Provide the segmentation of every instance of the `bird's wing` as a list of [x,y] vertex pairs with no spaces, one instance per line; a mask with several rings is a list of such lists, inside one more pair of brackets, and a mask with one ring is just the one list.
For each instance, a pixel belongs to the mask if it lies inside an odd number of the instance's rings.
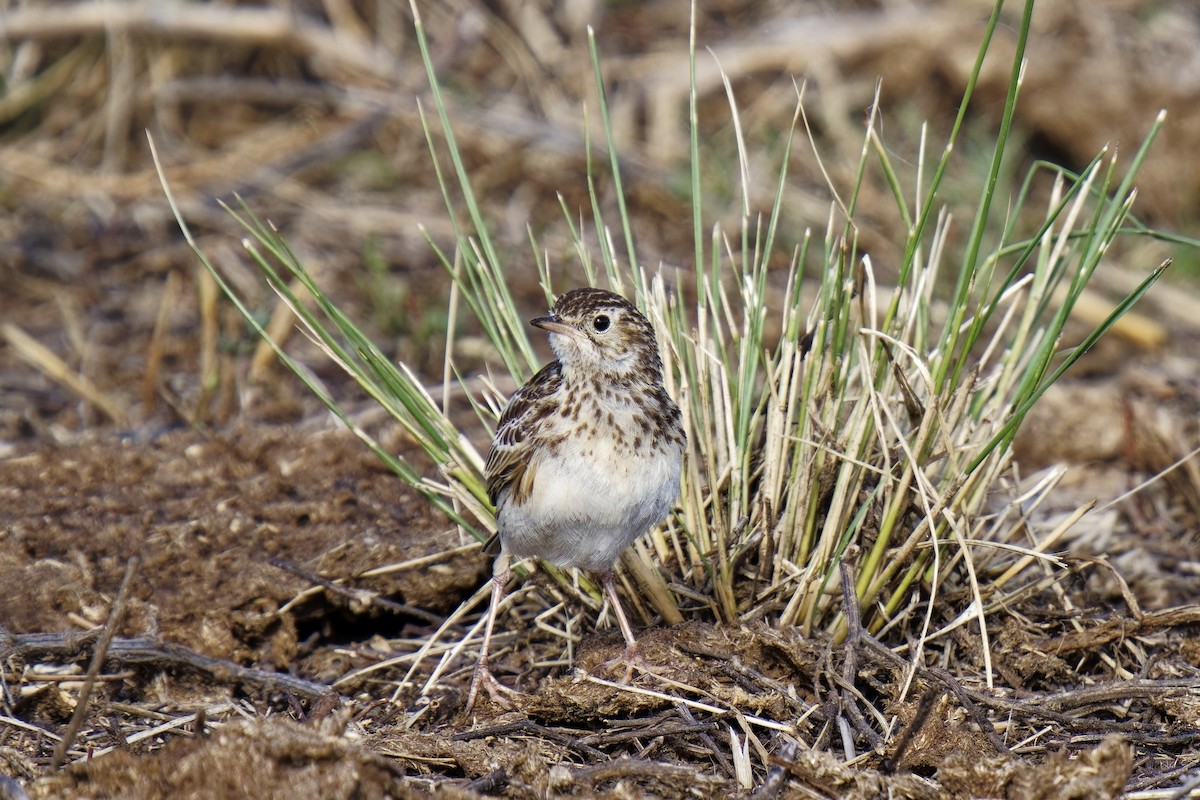
[[484,470],[489,498],[495,506],[503,489],[511,487],[513,499],[520,504],[529,495],[534,475],[534,467],[531,463],[533,432],[544,417],[556,410],[550,400],[562,382],[561,365],[557,360],[547,365],[510,397],[502,412]]

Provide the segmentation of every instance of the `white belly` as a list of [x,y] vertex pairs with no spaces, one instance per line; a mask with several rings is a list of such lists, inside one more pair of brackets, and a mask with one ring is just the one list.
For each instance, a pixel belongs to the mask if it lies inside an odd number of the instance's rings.
[[615,448],[611,441],[591,439],[583,447],[567,442],[556,456],[543,458],[534,467],[536,471],[529,498],[518,506],[500,497],[499,523],[502,546],[515,557],[538,556],[556,564],[596,571],[610,569],[621,552],[665,517],[680,491],[681,449],[672,447],[666,452]]

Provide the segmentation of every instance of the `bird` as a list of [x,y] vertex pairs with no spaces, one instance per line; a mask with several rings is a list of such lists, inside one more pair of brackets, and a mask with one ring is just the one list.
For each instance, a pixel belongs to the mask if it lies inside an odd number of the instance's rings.
[[510,692],[491,675],[487,659],[497,610],[505,594],[513,558],[537,557],[556,565],[598,573],[626,643],[623,661],[633,664],[638,648],[614,586],[614,566],[622,551],[666,518],[679,494],[686,439],[680,409],[666,390],[654,328],[636,306],[617,293],[597,288],[577,288],[559,296],[548,315],[531,320],[530,324],[547,332],[554,358],[514,393],[503,407],[484,469],[488,495],[496,510],[497,530],[484,552],[500,547],[493,564],[491,599],[482,642],[465,707],[469,714],[481,687],[498,700],[497,691]]

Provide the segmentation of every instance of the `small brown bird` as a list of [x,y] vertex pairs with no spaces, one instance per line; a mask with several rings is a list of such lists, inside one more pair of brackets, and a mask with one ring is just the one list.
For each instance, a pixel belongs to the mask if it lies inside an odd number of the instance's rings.
[[621,552],[666,516],[679,493],[681,465],[686,442],[679,409],[663,387],[662,366],[652,326],[633,304],[613,292],[585,287],[560,296],[550,315],[531,320],[531,324],[548,332],[551,347],[557,357],[512,395],[503,409],[485,468],[489,496],[497,512],[499,548],[494,564],[492,595],[481,649],[465,708],[471,710],[481,684],[492,696],[500,686],[488,669],[488,654],[496,613],[509,581],[511,557],[539,557],[557,565],[599,572],[626,642],[625,661],[632,662],[638,648],[613,585],[613,568]]

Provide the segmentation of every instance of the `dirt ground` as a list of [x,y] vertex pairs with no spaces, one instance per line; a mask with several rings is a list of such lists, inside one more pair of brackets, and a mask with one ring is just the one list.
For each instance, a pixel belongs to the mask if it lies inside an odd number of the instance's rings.
[[[0,38],[10,61],[0,111],[0,737],[0,798],[713,796],[864,798],[1002,797],[1007,798],[1200,797],[1200,461],[1192,458],[1134,495],[1122,496],[1200,446],[1200,311],[1193,253],[1152,242],[1129,247],[1096,283],[1102,305],[1170,254],[1178,272],[1040,406],[1016,446],[1023,477],[1062,463],[1070,470],[1033,520],[1048,527],[1091,498],[1098,505],[1059,541],[1066,569],[989,614],[994,636],[986,670],[977,637],[960,627],[914,672],[897,638],[833,641],[755,622],[724,627],[701,615],[671,627],[643,613],[635,621],[649,670],[622,686],[606,665],[623,641],[593,600],[535,573],[521,582],[501,623],[495,673],[518,693],[508,708],[485,698],[470,717],[461,710],[477,643],[454,649],[476,623],[490,570],[485,556],[328,415],[293,376],[260,354],[244,323],[216,297],[170,218],[144,142],[149,129],[201,245],[266,310],[270,304],[240,256],[238,227],[212,201],[238,193],[275,222],[339,303],[391,353],[439,383],[448,281],[417,225],[444,246],[449,234],[413,98],[430,101],[404,6],[330,3],[188,6],[159,14],[119,3],[99,18],[91,5],[0,4]],[[691,245],[686,187],[686,5],[481,3],[461,0],[422,10],[476,188],[513,260],[512,290],[533,315],[542,303],[525,226],[537,230],[558,274],[571,274],[556,192],[575,210],[587,201],[581,103],[591,100],[584,24],[591,22],[606,62],[639,245],[648,264],[678,264]],[[897,149],[915,139],[916,119],[949,129],[989,3],[816,3],[702,4],[697,35],[730,72],[754,142],[765,152],[794,109],[793,77],[808,76],[807,102],[834,178],[853,172],[863,114],[879,75]],[[1105,142],[1132,151],[1162,107],[1170,120],[1141,177],[1137,214],[1154,227],[1195,234],[1200,192],[1200,12],[1186,2],[1040,3],[1019,116],[1022,160],[1042,157],[1082,167]],[[388,448],[435,469],[298,335],[288,345]],[[823,228],[830,201],[813,163],[798,168],[787,212],[796,224]],[[1003,57],[986,70],[969,126],[985,131],[998,113],[1007,72]],[[881,264],[893,263],[904,236],[881,222],[862,243]],[[476,331],[464,324],[461,349],[467,371],[497,366]],[[702,74],[701,121],[720,119],[725,89]],[[871,714],[895,720],[889,739],[871,739]],[[864,220],[888,201],[863,197]],[[996,47],[1011,52],[1011,15]],[[715,219],[726,213],[719,190],[709,206]],[[468,433],[482,450],[488,435],[477,424]],[[998,490],[997,505],[1014,500],[1016,486]]]

